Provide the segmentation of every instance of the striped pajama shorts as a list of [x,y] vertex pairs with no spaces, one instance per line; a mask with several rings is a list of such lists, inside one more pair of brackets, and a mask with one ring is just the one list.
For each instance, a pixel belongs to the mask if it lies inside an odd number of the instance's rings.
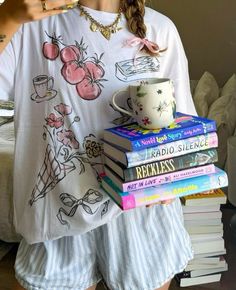
[[15,264],[15,272],[17,280],[25,289],[32,290],[84,290],[97,283],[103,278],[110,290],[153,290],[160,287],[184,269],[189,260],[193,259],[193,254],[190,239],[183,225],[182,209],[178,198],[173,203],[166,205],[158,205],[148,208],[143,207],[125,212],[111,222],[83,235],[59,238],[61,239],[30,245],[27,244],[24,240],[20,243]]

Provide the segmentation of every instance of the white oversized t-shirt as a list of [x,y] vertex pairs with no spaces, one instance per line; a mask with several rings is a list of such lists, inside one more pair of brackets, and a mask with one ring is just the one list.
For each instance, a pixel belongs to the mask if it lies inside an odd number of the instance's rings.
[[[113,35],[109,41],[102,36],[100,32],[92,32],[89,27],[90,22],[81,16],[77,8],[65,14],[26,24],[17,32],[11,42],[0,56],[0,99],[15,99],[15,118],[16,140],[14,175],[14,220],[16,229],[30,244],[69,235],[82,234],[110,221],[122,212],[99,186],[99,176],[103,172],[102,161],[102,129],[131,121],[128,117],[115,110],[111,104],[112,94],[119,89],[126,88],[130,82],[151,77],[167,77],[173,80],[178,111],[192,114],[196,114],[190,93],[187,62],[179,36],[173,23],[166,16],[146,7],[145,21],[147,28],[147,39],[157,43],[161,49],[168,48],[160,57],[152,57],[144,53],[138,53],[138,46],[128,47],[123,44],[134,36],[126,29],[126,21],[123,15],[119,27],[123,28]],[[94,18],[105,25],[113,22],[117,14],[98,11],[86,8]],[[129,100],[123,96],[123,106],[129,107]]]

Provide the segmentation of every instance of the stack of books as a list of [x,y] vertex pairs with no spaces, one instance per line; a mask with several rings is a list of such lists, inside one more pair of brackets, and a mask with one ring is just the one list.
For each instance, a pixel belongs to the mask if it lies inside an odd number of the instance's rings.
[[189,233],[191,238],[194,251],[194,259],[190,261],[184,271],[176,276],[177,280],[181,286],[189,286],[202,284],[219,281],[221,277],[222,272],[227,271],[228,267],[224,256],[226,253],[225,245],[223,235],[222,213],[220,209],[221,204],[225,204],[227,199],[225,193],[220,189],[210,191],[207,193],[201,193],[183,197],[181,198],[183,210],[185,226],[186,229]]
[[105,173],[102,177],[102,187],[124,211],[126,210],[141,206],[152,204],[162,200],[194,194],[228,186],[227,174],[213,164],[218,160],[217,152],[218,140],[215,121],[200,117],[177,113],[175,121],[172,125],[167,128],[152,130],[143,129],[136,123],[109,128],[104,131],[104,153]]

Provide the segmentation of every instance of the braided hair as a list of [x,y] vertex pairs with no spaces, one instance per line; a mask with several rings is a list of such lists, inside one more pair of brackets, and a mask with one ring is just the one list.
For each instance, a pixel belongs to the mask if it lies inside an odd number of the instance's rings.
[[[144,39],[146,36],[147,29],[144,21],[145,9],[145,0],[122,0],[121,8],[126,18],[129,31],[135,35],[137,37]],[[151,52],[147,47],[148,46],[144,46],[142,50],[153,56],[158,56],[160,51],[162,52],[167,49],[161,50],[156,53]]]
[[145,6],[145,0],[124,0],[122,6],[123,11],[125,16],[127,20],[128,29],[136,36],[141,38],[145,38],[146,34],[146,26],[144,22]]

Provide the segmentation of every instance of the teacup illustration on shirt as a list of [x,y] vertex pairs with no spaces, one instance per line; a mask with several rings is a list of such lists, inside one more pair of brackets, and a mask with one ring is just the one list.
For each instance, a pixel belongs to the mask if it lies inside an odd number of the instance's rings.
[[46,75],[38,75],[37,77],[33,78],[33,84],[35,92],[31,95],[31,98],[32,100],[37,102],[37,103],[46,101],[50,100],[56,96],[57,95],[57,91],[53,89],[54,83],[54,78]]

